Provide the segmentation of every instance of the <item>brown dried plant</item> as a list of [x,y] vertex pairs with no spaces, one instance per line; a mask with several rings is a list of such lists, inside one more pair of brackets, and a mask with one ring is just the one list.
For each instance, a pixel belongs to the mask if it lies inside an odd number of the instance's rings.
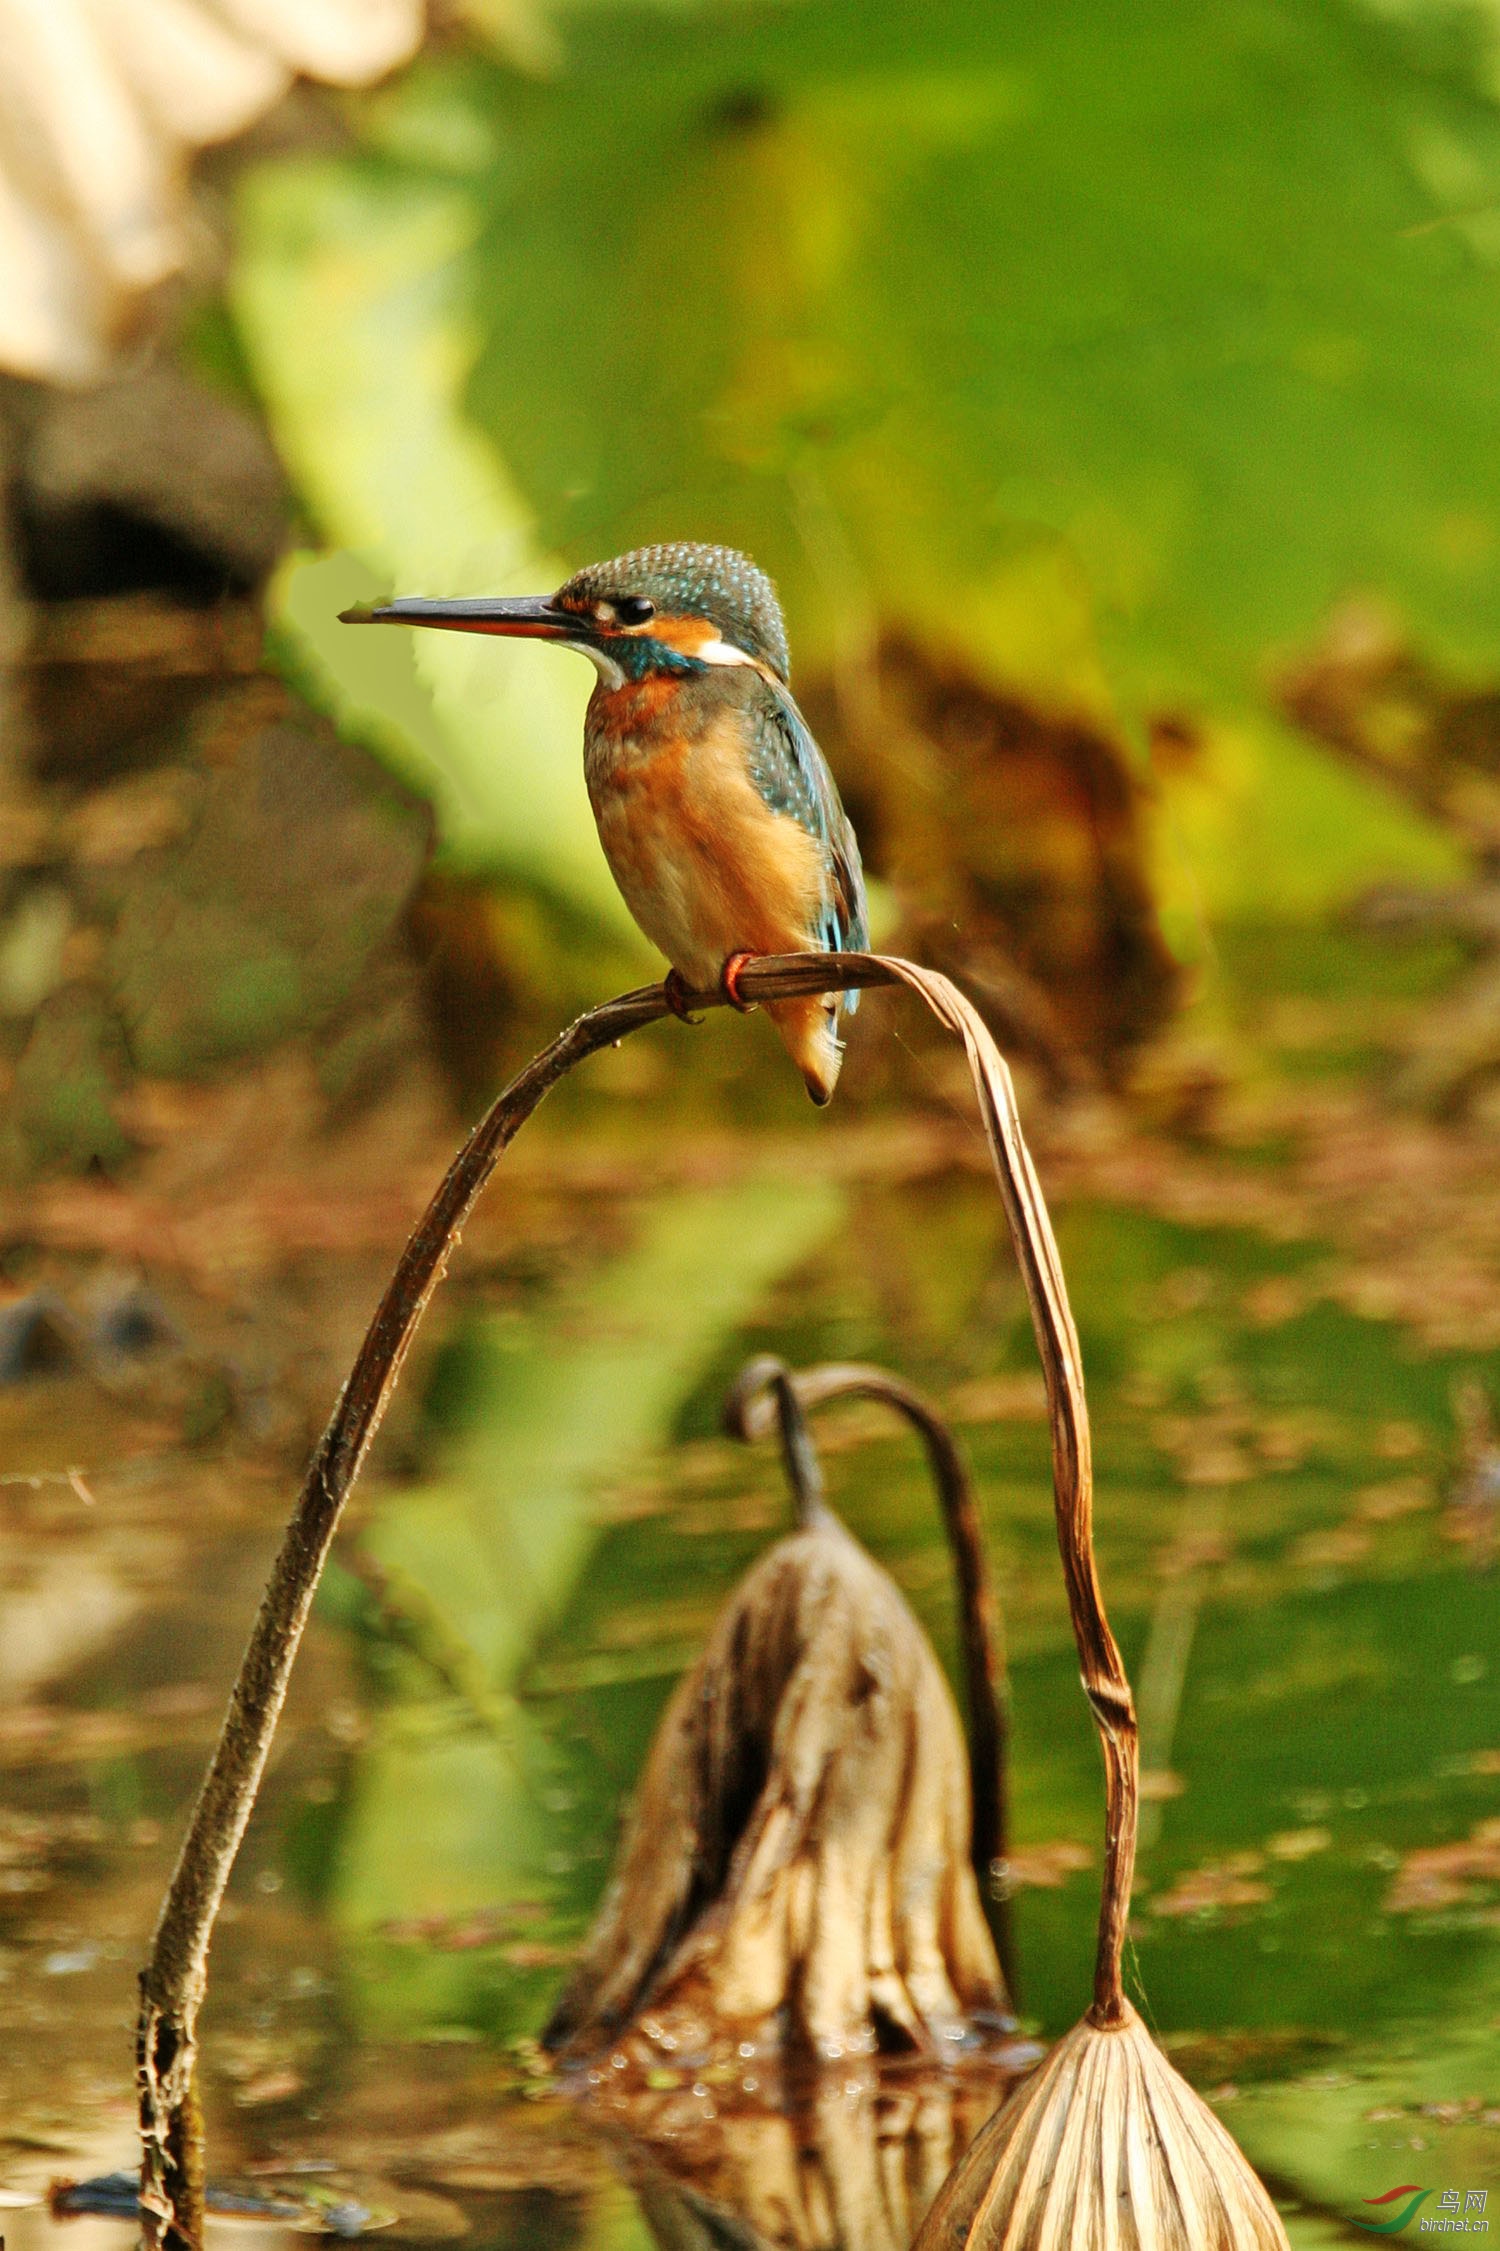
[[[499,1157],[545,1095],[580,1061],[670,1013],[660,985],[629,993],[581,1016],[510,1084],[470,1135],[403,1251],[316,1453],[275,1561],[142,1975],[137,2047],[143,2233],[148,2246],[194,2251],[202,2238],[204,2165],[196,2099],[197,2032],[214,1923],[259,1787],[303,1630],[344,1503],[375,1434],[416,1328],[458,1238]],[[1135,1720],[1128,1685],[1102,1610],[1092,1554],[1089,1438],[1079,1353],[1050,1225],[1022,1133],[1008,1071],[983,1021],[947,979],[893,956],[804,954],[763,958],[741,971],[740,994],[753,1003],[866,986],[905,985],[964,1045],[1011,1234],[1025,1282],[1048,1390],[1058,1533],[1086,1689],[1102,1736],[1107,1782],[1106,1866],[1093,2006],[1083,2032],[1124,2036],[1131,2028],[1118,1974],[1134,1855],[1136,1804]],[[1285,2237],[1243,2161],[1227,2142],[1206,2161],[1235,2176],[1238,2204],[1265,2217],[1219,2238],[1165,2233],[1149,2200],[1125,2219],[1111,2203],[1098,2242],[1139,2247],[1285,2246]],[[1155,2133],[1152,2117],[1113,2071],[1103,2100],[1061,2116],[1071,2165],[1083,2140],[1108,2164]],[[923,2239],[932,2245],[968,2233],[960,2217],[976,2172],[962,2164],[948,2182]],[[996,2245],[1084,2243],[1048,2222],[1044,2233],[992,2233]],[[1064,2147],[1038,2148],[1037,2165],[1058,2172]],[[1180,2085],[1156,2051],[1143,2041],[1153,2074]],[[979,2194],[973,2208],[995,2221],[1001,2205]],[[700,1008],[724,1005],[724,994],[696,996]],[[994,2156],[1003,2110],[984,2142]]]
[[1090,2012],[1011,2095],[979,2134],[945,2183],[917,2236],[914,2251],[1114,2251],[1288,2251],[1285,2231],[1265,2191],[1223,2125],[1167,2061],[1127,2001],[1118,2016],[1103,2023]]
[[1010,1909],[1008,1739],[1008,1697],[1002,1617],[991,1583],[977,1500],[966,1460],[945,1420],[920,1391],[889,1371],[862,1363],[826,1363],[792,1373],[766,1356],[744,1369],[726,1404],[725,1421],[730,1433],[752,1442],[779,1422],[791,1482],[797,1488],[805,1434],[800,1418],[788,1415],[782,1379],[801,1412],[837,1399],[867,1399],[891,1407],[916,1429],[926,1453],[953,1562],[959,1648],[968,1744],[971,1815],[970,1855],[981,1900],[1012,2001],[1017,1991]]
[[[766,1355],[751,1362],[729,1395],[726,1424],[747,1439],[778,1420],[799,1522],[750,1569],[718,1617],[706,1648],[672,1695],[652,1744],[609,1890],[543,2039],[551,2049],[579,2058],[616,2044],[615,2066],[782,2050],[827,2059],[898,2050],[949,2053],[978,2030],[1013,2030],[1008,1998],[971,1863],[970,1773],[954,1701],[927,1639],[897,1587],[830,1512],[802,1412],[803,1400],[855,1392],[894,1399],[943,1448],[945,1499],[966,1523],[986,1596],[970,1493],[949,1434],[919,1396],[875,1369],[816,1369],[797,1376]],[[974,1691],[990,1765],[980,1776],[981,1827],[989,1855],[998,1817],[996,1662],[981,1615]]]
[[1057,1530],[1082,1681],[1101,1740],[1105,1769],[1106,1835],[1092,2002],[1083,2019],[1009,2096],[948,2178],[917,2237],[912,2251],[1288,2251],[1286,2233],[1263,2187],[1223,2126],[1163,2056],[1123,1993],[1122,1972],[1139,1818],[1139,1744],[1132,1692],[1103,1607],[1093,1548],[1091,1443],[1080,1353],[1052,1228],[1019,1126],[1008,1071],[965,1003],[958,1012],[1027,1291],[1048,1391]]

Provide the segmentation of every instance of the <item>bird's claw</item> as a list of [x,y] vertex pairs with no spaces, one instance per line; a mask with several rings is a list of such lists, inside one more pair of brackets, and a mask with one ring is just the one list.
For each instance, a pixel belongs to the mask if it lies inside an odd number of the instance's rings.
[[740,978],[745,968],[757,958],[752,952],[738,951],[726,957],[721,973],[721,989],[727,1002],[740,1013],[751,1013],[758,1004],[745,998],[740,987]]
[[670,968],[663,981],[663,989],[669,1011],[682,1022],[696,1025],[702,1023],[702,1018],[692,1012],[690,1005],[691,993],[685,981],[675,968]]

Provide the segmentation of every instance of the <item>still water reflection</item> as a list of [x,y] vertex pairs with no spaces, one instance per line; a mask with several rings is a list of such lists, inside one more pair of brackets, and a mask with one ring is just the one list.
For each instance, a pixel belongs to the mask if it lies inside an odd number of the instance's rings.
[[[774,1272],[755,1275],[644,1419],[623,1417],[641,1276],[516,1303],[489,1276],[455,1288],[411,1418],[378,1466],[311,1642],[220,1940],[208,2028],[213,2167],[222,2180],[294,2202],[307,2228],[350,2206],[402,2238],[560,2251],[736,2243],[901,2251],[944,2172],[994,2101],[983,2074],[838,2072],[792,2115],[666,2071],[628,2120],[598,2085],[571,2101],[550,2082],[532,2043],[602,1886],[620,1811],[667,1693],[738,1574],[785,1522],[776,1464],[715,1435],[723,1384],[751,1349],[886,1359],[949,1399],[975,1458],[1012,1649],[1021,2010],[1044,2036],[1077,2016],[1092,1942],[1100,1785],[1051,1546],[1044,1431],[1019,1295],[997,1244],[988,1191],[963,1170],[843,1185]],[[1493,1590],[1450,1499],[1461,1468],[1453,1386],[1475,1361],[1340,1306],[1325,1253],[1078,1200],[1060,1228],[1095,1393],[1103,1575],[1144,1703],[1155,1795],[1133,1930],[1133,1979],[1161,2039],[1280,2192],[1298,2245],[1353,2240],[1347,2217],[1399,2180],[1500,2187],[1500,1655]],[[70,1375],[5,1393],[6,1452],[44,1480],[6,1495],[0,1734],[0,2168],[9,2251],[115,2251],[129,2223],[45,2217],[46,2184],[129,2162],[127,2072],[133,1974],[290,1481],[279,1465],[215,1446],[184,1447],[132,1403]],[[832,1499],[896,1577],[951,1664],[949,1569],[921,1465],[881,1419],[854,1409],[828,1425]],[[546,1539],[530,1526],[505,1451],[520,1426],[531,1478],[554,1432]],[[557,1416],[580,1355],[595,1369],[587,1444]],[[666,1220],[642,1237],[658,1271],[687,1255]],[[287,2229],[243,2216],[213,2223],[243,2244]]]

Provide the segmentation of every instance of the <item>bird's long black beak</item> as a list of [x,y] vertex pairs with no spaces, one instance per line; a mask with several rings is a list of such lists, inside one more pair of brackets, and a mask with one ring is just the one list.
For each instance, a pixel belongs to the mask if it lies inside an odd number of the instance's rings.
[[354,607],[340,614],[341,623],[387,622],[509,637],[556,639],[587,639],[587,621],[557,608],[551,596],[536,597],[439,599],[405,597],[383,605]]

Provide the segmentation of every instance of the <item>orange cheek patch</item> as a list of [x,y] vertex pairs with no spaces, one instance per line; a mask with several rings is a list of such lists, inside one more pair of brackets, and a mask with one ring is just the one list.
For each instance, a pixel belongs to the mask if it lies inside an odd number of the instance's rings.
[[720,639],[718,629],[708,621],[692,617],[669,617],[657,616],[643,631],[643,637],[653,638],[685,656],[694,657],[706,646]]

